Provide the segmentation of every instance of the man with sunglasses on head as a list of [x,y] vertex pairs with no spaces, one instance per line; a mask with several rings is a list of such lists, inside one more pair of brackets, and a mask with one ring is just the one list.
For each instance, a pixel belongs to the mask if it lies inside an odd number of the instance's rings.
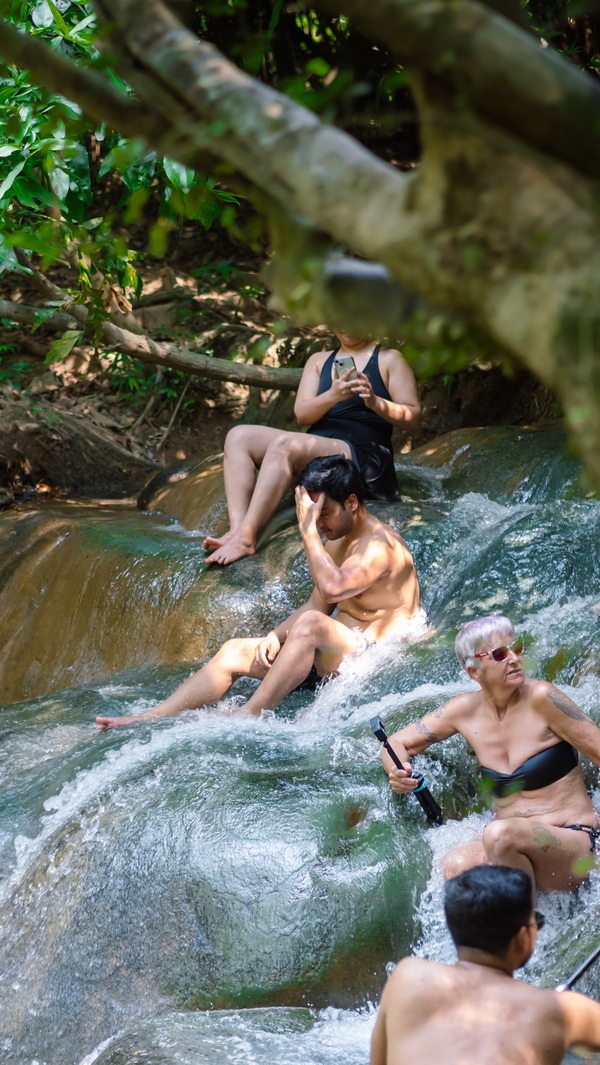
[[384,749],[381,756],[393,791],[399,794],[411,792],[419,783],[411,776],[411,759],[435,743],[460,733],[467,740],[478,758],[483,782],[495,799],[495,817],[485,828],[482,837],[452,851],[445,860],[445,877],[451,877],[480,863],[509,866],[527,871],[540,891],[575,889],[586,877],[594,862],[595,845],[600,836],[600,819],[584,787],[578,756],[579,750],[600,766],[600,731],[591,718],[553,684],[528,678],[524,673],[523,642],[517,639],[511,622],[506,617],[495,615],[469,622],[456,636],[455,649],[459,662],[480,688],[458,696],[389,739],[405,768],[398,770]]
[[543,926],[543,915],[532,910],[531,879],[519,869],[487,865],[468,870],[446,884],[445,897],[446,920],[459,956],[454,966],[412,957],[404,958],[397,964],[383,992],[371,1044],[370,1065],[489,1065],[559,1065],[568,1049],[580,1044],[592,1050],[600,1050],[600,1005],[583,995],[569,991],[561,992],[537,988],[512,978],[514,970],[521,968],[533,954],[538,929]]

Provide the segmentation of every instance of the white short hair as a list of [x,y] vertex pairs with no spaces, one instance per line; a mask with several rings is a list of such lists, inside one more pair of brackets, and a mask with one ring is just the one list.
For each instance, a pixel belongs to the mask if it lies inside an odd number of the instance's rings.
[[460,664],[466,670],[470,665],[479,668],[480,660],[473,658],[475,653],[484,650],[494,633],[507,638],[507,642],[512,642],[515,636],[514,628],[511,621],[507,617],[500,615],[491,615],[471,621],[460,630],[455,639],[455,651]]

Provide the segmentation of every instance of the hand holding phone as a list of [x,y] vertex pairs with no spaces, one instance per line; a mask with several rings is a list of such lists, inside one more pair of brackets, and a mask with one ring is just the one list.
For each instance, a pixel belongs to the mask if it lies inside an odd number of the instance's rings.
[[352,355],[346,355],[342,356],[336,356],[334,359],[334,372],[337,378],[340,378],[349,371],[353,371],[348,379],[349,381],[357,378],[356,364]]

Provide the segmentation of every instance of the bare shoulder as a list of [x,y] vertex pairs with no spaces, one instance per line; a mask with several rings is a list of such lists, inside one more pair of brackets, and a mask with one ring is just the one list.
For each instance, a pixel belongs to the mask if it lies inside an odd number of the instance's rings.
[[320,371],[324,363],[331,353],[332,349],[327,350],[322,350],[311,354],[308,358],[303,369],[316,369]]
[[423,984],[429,984],[437,969],[447,969],[448,967],[421,958],[409,956],[401,959],[396,965],[388,981],[391,990],[399,991],[405,987],[414,989]]
[[404,357],[398,349],[388,348],[384,348],[382,347],[379,352],[379,356],[380,364],[387,365],[402,365],[410,369]]
[[396,1016],[403,1016],[402,1024],[405,1026],[420,1020],[449,1001],[453,1001],[460,982],[455,966],[407,956],[398,963],[385,988],[382,1002],[392,1009]]
[[367,553],[371,555],[380,554],[385,554],[392,564],[400,563],[414,565],[412,555],[408,546],[399,533],[393,528],[371,514],[370,519],[364,533],[356,542],[356,549],[361,553]]
[[576,704],[571,698],[550,682],[528,679],[526,681],[527,689],[526,693],[534,707],[541,712],[558,710],[563,714],[575,720],[589,720],[589,715]]
[[404,357],[399,350],[390,348],[381,348],[378,357],[380,371],[387,375],[401,376],[407,380],[414,381],[414,373]]
[[461,722],[465,722],[478,712],[477,711],[481,704],[481,697],[479,692],[466,692],[454,697],[440,707],[436,714],[440,717],[442,712],[449,719],[451,719],[456,723],[457,729]]

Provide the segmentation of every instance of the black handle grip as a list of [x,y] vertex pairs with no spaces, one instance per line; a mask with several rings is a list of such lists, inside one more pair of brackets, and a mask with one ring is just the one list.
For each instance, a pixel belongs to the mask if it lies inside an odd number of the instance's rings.
[[[418,781],[418,786],[412,793],[419,802],[430,822],[435,825],[439,826],[443,824],[443,812],[426,785],[421,773],[410,773],[413,778]],[[404,770],[403,765],[389,742],[386,730],[382,720],[379,716],[374,716],[370,721],[371,727],[377,739],[381,742],[397,768]]]

